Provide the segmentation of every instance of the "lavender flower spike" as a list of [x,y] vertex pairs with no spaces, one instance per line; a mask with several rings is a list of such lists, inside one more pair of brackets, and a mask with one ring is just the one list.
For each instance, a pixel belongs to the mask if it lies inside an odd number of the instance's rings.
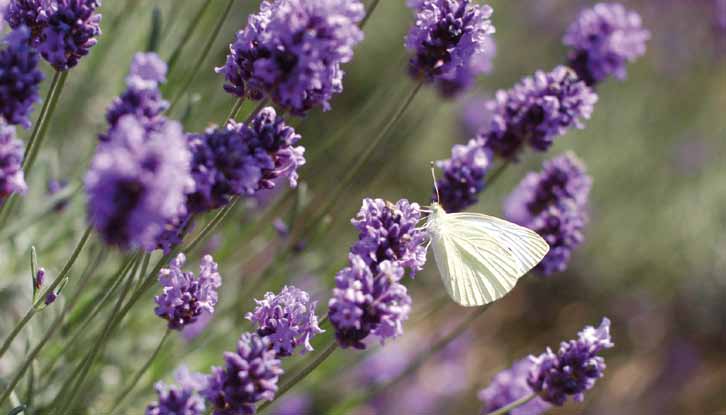
[[203,415],[205,408],[205,404],[203,398],[199,395],[199,391],[206,387],[206,376],[196,373],[190,373],[186,367],[182,366],[178,370],[175,376],[178,385],[167,385],[162,382],[157,382],[154,388],[158,396],[158,400],[147,406],[145,415]]
[[438,161],[437,166],[443,170],[443,177],[437,180],[437,184],[439,200],[436,201],[442,205],[447,212],[459,212],[478,202],[478,195],[485,187],[485,177],[491,165],[491,152],[487,150],[483,140],[474,138],[465,145],[453,145],[451,159]]
[[253,312],[247,314],[246,318],[254,323],[257,327],[257,332],[260,336],[269,338],[272,345],[278,356],[290,356],[298,345],[301,345],[301,354],[313,350],[310,341],[315,335],[325,332],[318,327],[318,319],[315,313],[317,302],[313,301],[308,293],[292,286],[285,286],[277,296],[271,292],[266,293],[263,300],[256,300],[257,306]]
[[[490,384],[479,392],[479,398],[484,404],[481,414],[484,415],[501,408],[533,393],[527,382],[528,375],[533,364],[530,359],[525,358],[515,363],[511,368],[499,372],[492,380]],[[509,415],[538,415],[542,414],[552,406],[538,397],[533,400],[511,411]]]
[[592,388],[598,379],[604,376],[606,366],[603,357],[596,355],[603,350],[614,346],[610,334],[610,321],[604,317],[602,322],[598,328],[587,326],[578,334],[578,339],[562,342],[557,354],[548,348],[546,352],[536,357],[530,357],[533,364],[528,377],[528,384],[544,400],[560,407],[565,403],[568,396],[572,396],[575,401],[581,402],[584,398],[584,392]]
[[11,193],[24,194],[27,190],[27,186],[25,182],[22,167],[23,154],[24,150],[22,141],[16,138],[16,132],[14,127],[6,125],[0,122],[0,206]]
[[582,232],[588,220],[587,203],[592,181],[586,173],[584,164],[572,153],[566,153],[545,163],[542,172],[528,174],[505,200],[504,213],[507,219],[535,231],[547,241],[551,249],[536,269],[545,276],[565,270],[572,252],[584,239]]
[[221,277],[217,269],[217,265],[211,256],[207,255],[201,260],[199,276],[195,278],[193,272],[184,272],[182,268],[186,261],[185,254],[179,254],[171,263],[169,267],[161,270],[159,276],[159,281],[163,288],[162,294],[155,297],[156,307],[155,312],[158,316],[167,320],[170,329],[180,330],[185,326],[194,322],[204,312],[213,313],[218,299],[217,291],[221,285]]
[[[128,75],[126,79],[127,88],[120,96],[115,98],[107,110],[106,119],[111,129],[115,128],[123,115],[133,115],[146,131],[159,131],[167,120],[163,113],[169,108],[169,103],[163,99],[159,88],[161,84],[165,82],[167,66],[155,53],[137,53],[133,58]],[[102,141],[108,141],[108,134],[103,134],[98,138]]]
[[358,0],[287,0],[283,1],[262,1],[259,12],[250,16],[246,27],[238,33],[235,42],[231,45],[225,66],[215,69],[226,77],[225,90],[237,96],[258,100],[267,96],[281,108],[296,115],[304,115],[309,109],[319,106],[328,111],[333,95],[342,92],[343,73],[340,65],[350,61],[353,56],[353,47],[363,39],[363,33],[357,25],[365,15],[363,4]]
[[96,37],[101,34],[100,25],[101,15],[95,12],[102,3],[98,0],[11,0],[5,12],[5,20],[15,29],[23,25],[30,28],[32,35],[32,46],[38,49],[43,57],[58,71],[66,71],[77,65],[81,58],[89,53],[90,49],[97,43]]
[[634,61],[645,53],[647,41],[650,37],[650,33],[643,28],[640,16],[635,12],[627,10],[621,3],[599,3],[591,8],[583,10],[564,35],[563,43],[572,49],[568,56],[569,65],[587,85],[594,85],[611,76],[621,80],[627,76],[627,64]]
[[88,196],[88,220],[109,244],[116,245],[124,249],[141,248],[151,251],[157,247],[157,239],[167,223],[184,214],[186,194],[194,190],[194,183],[190,174],[190,155],[181,125],[168,120],[159,131],[149,131],[132,115],[125,115],[111,131],[109,140],[98,145],[97,150],[85,179],[85,185]]
[[192,164],[192,172],[196,185],[196,191],[189,195],[188,205],[191,212],[202,212],[226,205],[234,196],[255,194],[258,190],[273,188],[278,177],[286,177],[292,187],[297,186],[298,168],[304,164],[304,147],[296,145],[301,138],[272,107],[266,107],[259,112],[248,125],[231,121],[223,128],[210,128],[203,134],[192,134],[188,138],[193,157]]
[[214,410],[212,415],[225,415],[252,414],[256,413],[256,402],[274,399],[279,378],[283,372],[280,361],[276,357],[275,351],[271,349],[269,339],[250,333],[244,333],[239,339],[236,352],[226,352],[224,356],[226,366],[212,368],[212,373],[208,379],[208,386],[202,391],[202,395],[210,402]]
[[40,101],[39,86],[45,77],[38,67],[39,55],[29,44],[30,38],[30,30],[25,26],[20,26],[5,37],[4,47],[0,52],[0,116],[9,124],[20,125],[27,129],[31,125],[29,117],[32,112],[34,104]]
[[503,159],[515,159],[525,144],[536,151],[544,152],[552,145],[555,139],[572,127],[583,128],[582,120],[590,118],[597,96],[584,82],[580,81],[572,70],[559,66],[549,73],[538,71],[531,77],[526,77],[510,90],[497,92],[496,99],[487,104],[493,115],[489,128],[482,133],[481,137],[486,139],[486,146]]
[[412,76],[436,83],[442,93],[447,96],[455,95],[470,85],[475,76],[488,71],[494,50],[490,36],[495,30],[489,19],[492,13],[492,8],[486,5],[479,5],[469,0],[408,0],[409,7],[415,8],[416,20],[405,39],[406,48],[415,53],[409,63],[409,69]]

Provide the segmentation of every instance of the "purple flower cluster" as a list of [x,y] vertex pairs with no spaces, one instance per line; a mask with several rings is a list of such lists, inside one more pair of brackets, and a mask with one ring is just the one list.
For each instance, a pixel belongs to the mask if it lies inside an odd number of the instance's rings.
[[422,268],[427,256],[424,246],[425,234],[415,227],[421,216],[419,206],[404,199],[395,204],[379,199],[365,199],[358,215],[352,222],[360,232],[359,239],[351,249],[348,266],[336,274],[336,286],[329,304],[329,314],[339,344],[344,347],[366,348],[362,341],[371,333],[383,340],[402,334],[402,322],[407,319],[412,302],[405,287],[400,282],[407,269],[413,274]]
[[268,339],[253,333],[244,333],[239,339],[236,352],[228,352],[224,353],[225,367],[212,367],[212,373],[209,377],[207,387],[201,392],[214,408],[214,415],[254,414],[256,410],[255,404],[262,400],[273,400],[277,389],[277,384],[279,377],[283,372],[280,361],[271,347]]
[[603,350],[614,346],[610,334],[610,321],[604,317],[598,329],[588,325],[578,335],[578,339],[562,342],[557,353],[548,348],[546,352],[537,357],[531,356],[530,358],[533,364],[528,377],[528,383],[533,390],[537,392],[540,398],[552,404],[560,406],[564,404],[568,396],[572,396],[578,402],[584,400],[584,392],[592,388],[598,378],[603,377],[606,366],[603,357],[596,355]]
[[198,392],[206,386],[206,376],[195,373],[191,373],[183,366],[177,371],[176,380],[179,385],[166,385],[162,382],[156,383],[155,390],[158,396],[158,400],[147,406],[145,415],[203,415],[205,408],[205,404],[203,399]]
[[599,3],[591,8],[583,10],[564,35],[563,43],[572,49],[568,57],[568,64],[587,85],[595,85],[610,76],[620,79],[625,79],[627,72],[627,64],[634,61],[646,52],[646,43],[650,36],[649,32],[643,28],[640,16],[635,12],[627,10],[621,3]]
[[437,162],[437,166],[443,170],[443,176],[437,180],[438,195],[434,195],[438,198],[437,202],[442,205],[447,212],[458,212],[478,202],[478,194],[483,190],[485,183],[485,177],[491,164],[491,153],[486,147],[480,138],[473,138],[465,145],[453,145],[451,158]]
[[409,0],[409,6],[415,9],[416,20],[405,39],[405,46],[415,54],[408,63],[411,75],[436,84],[444,96],[452,96],[461,92],[471,85],[476,75],[490,71],[494,48],[490,35],[495,31],[490,19],[493,10],[489,6],[476,4],[469,0]]
[[100,0],[11,0],[5,12],[5,20],[15,29],[24,25],[30,28],[32,36],[32,46],[38,49],[42,56],[58,71],[66,71],[75,66],[83,56],[87,55],[92,47],[96,44],[96,36],[101,34],[100,25],[101,15],[96,13],[96,8],[100,7]]
[[99,143],[85,179],[85,185],[88,196],[88,213],[89,221],[109,244],[117,245],[124,249],[132,248],[155,249],[158,243],[157,239],[167,224],[185,213],[186,194],[193,191],[194,183],[190,173],[190,163],[191,155],[186,144],[186,138],[179,123],[168,120],[158,131],[148,131],[134,115],[125,115],[119,120],[117,126],[110,131],[108,141]]
[[481,134],[486,138],[485,145],[497,155],[505,159],[514,159],[525,144],[536,151],[545,152],[553,143],[555,138],[563,134],[572,127],[583,128],[582,119],[589,119],[598,96],[569,69],[563,66],[559,66],[549,73],[538,71],[531,77],[526,77],[508,91],[498,91],[495,100],[491,101],[488,106],[493,115],[489,128]]
[[309,341],[316,335],[324,332],[318,325],[318,319],[315,313],[317,302],[313,301],[308,293],[293,286],[285,286],[277,296],[271,292],[266,293],[263,300],[256,300],[257,305],[254,312],[246,314],[246,318],[254,323],[257,327],[257,332],[260,336],[268,338],[277,355],[281,357],[292,355],[297,345],[302,345],[301,354],[314,350]]
[[169,268],[161,269],[159,276],[159,281],[163,288],[162,294],[155,297],[156,307],[155,312],[158,316],[168,320],[168,327],[179,331],[185,326],[194,322],[204,312],[213,313],[218,299],[217,291],[221,284],[221,277],[217,269],[217,265],[210,255],[205,255],[201,261],[199,275],[195,278],[193,272],[184,272],[182,268],[186,261],[185,254],[180,254],[170,263]]
[[[123,115],[133,115],[147,131],[157,131],[161,129],[166,121],[163,113],[168,109],[169,105],[162,97],[159,87],[166,79],[167,65],[154,53],[137,53],[132,60],[129,73],[126,79],[127,87],[126,91],[114,100],[107,110],[106,118],[111,130],[115,128]],[[108,141],[108,134],[103,134],[98,138],[102,141]]]
[[6,37],[4,42],[5,46],[0,52],[0,116],[9,124],[20,125],[27,129],[31,125],[29,117],[35,103],[40,102],[39,91],[39,85],[45,77],[38,67],[39,55],[29,44],[30,38],[30,30],[25,26],[19,26]]
[[0,206],[11,193],[24,194],[27,189],[22,168],[23,153],[24,151],[22,141],[17,138],[15,128],[4,124],[0,123]]
[[399,200],[395,205],[382,199],[373,199],[367,198],[363,200],[362,206],[356,217],[351,222],[359,230],[359,239],[351,249],[351,253],[362,258],[375,274],[378,270],[378,265],[387,260],[411,270],[411,275],[422,269],[426,261],[426,250],[423,244],[427,238],[425,232],[417,229],[417,225],[421,218],[420,206],[405,199]]
[[353,58],[353,47],[363,39],[363,33],[356,24],[363,19],[365,12],[360,0],[278,0],[262,2],[259,12],[250,16],[246,27],[238,33],[235,42],[230,45],[230,52],[224,66],[216,69],[226,77],[225,90],[237,96],[258,100],[267,96],[282,108],[296,115],[302,115],[315,106],[322,106],[323,110],[330,109],[330,100],[333,95],[342,91],[343,70],[339,67]]
[[544,275],[565,271],[572,251],[584,240],[582,232],[588,220],[587,207],[588,198],[592,183],[591,179],[586,173],[584,164],[573,153],[567,153],[544,163],[541,173],[529,173],[504,202],[504,212],[507,219],[536,231],[549,243],[551,249],[536,269]]
[[226,205],[234,195],[251,195],[262,189],[268,189],[275,186],[275,179],[282,176],[287,178],[293,188],[297,183],[297,169],[305,163],[303,146],[296,146],[301,137],[292,127],[288,126],[272,107],[266,107],[260,111],[248,125],[230,120],[225,128],[211,128],[203,134],[193,134],[189,136],[189,144],[192,154],[192,172],[196,185],[196,191],[189,195],[188,205],[191,212],[199,212],[217,208]]
[[[479,398],[484,404],[481,414],[484,415],[501,408],[533,393],[532,388],[527,384],[527,379],[531,369],[534,364],[530,359],[527,358],[517,361],[511,368],[499,372],[492,380],[490,384],[479,392]],[[549,409],[552,406],[538,397],[531,401],[509,412],[510,415],[540,415]]]

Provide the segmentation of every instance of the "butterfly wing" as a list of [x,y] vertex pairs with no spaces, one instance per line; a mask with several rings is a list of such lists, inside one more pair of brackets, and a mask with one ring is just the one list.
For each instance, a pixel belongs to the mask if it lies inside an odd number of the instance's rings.
[[511,223],[485,215],[467,213],[465,214],[446,214],[432,237],[432,243],[435,259],[448,293],[455,302],[465,306],[477,306],[490,303],[502,297],[513,289],[518,279],[538,263],[544,256],[549,248],[545,241],[532,231]]

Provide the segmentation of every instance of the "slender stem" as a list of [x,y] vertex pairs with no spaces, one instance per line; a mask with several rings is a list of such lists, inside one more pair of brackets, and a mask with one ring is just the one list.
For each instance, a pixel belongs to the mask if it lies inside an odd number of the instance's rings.
[[274,400],[279,398],[285,394],[289,390],[311,373],[331,355],[337,348],[337,342],[332,339],[332,343],[328,345],[326,349],[312,362],[306,367],[299,372],[288,381],[282,384],[278,390],[274,399],[263,403],[259,406],[258,411],[262,411],[270,405]]
[[45,113],[41,113],[29,142],[23,162],[24,175],[27,181],[29,175],[36,160],[48,129],[50,121],[62,91],[69,73],[67,70],[62,72],[56,72],[52,82],[49,94],[47,107],[44,104]]
[[0,405],[8,398],[33,362],[42,349],[62,324],[67,312],[73,308],[81,294],[84,290],[86,283],[90,280],[89,276],[91,272],[85,272],[82,278],[81,283],[76,291],[70,300],[52,323],[41,341],[29,354],[13,379],[8,384],[4,392],[0,397]]
[[181,41],[174,50],[168,61],[168,72],[170,73],[175,66],[176,62],[180,55],[182,50],[185,46],[193,33],[199,25],[202,19],[202,17],[206,11],[212,3],[212,0],[207,0],[203,6],[198,10],[193,19],[192,22],[184,34]]
[[512,410],[522,406],[532,400],[538,396],[534,393],[525,396],[507,405],[487,414],[488,415],[504,415],[509,414]]
[[217,23],[211,35],[203,47],[200,55],[193,67],[192,72],[187,78],[182,87],[175,96],[168,111],[171,112],[179,102],[181,98],[192,83],[198,72],[209,54],[216,39],[220,32],[224,22],[227,18],[235,0],[228,0],[227,6]]
[[230,111],[223,123],[225,123],[229,120],[234,119],[236,118],[242,106],[244,101],[243,98],[237,98]]
[[365,16],[360,25],[361,29],[365,26],[372,14],[375,10],[380,2],[380,0],[373,0]]
[[224,219],[235,206],[239,198],[235,197],[229,204],[219,210],[213,218],[202,230],[186,247],[181,250],[186,253],[191,251],[211,233]]
[[[263,98],[258,104],[255,108],[248,116],[245,121],[245,124],[249,124],[252,120],[267,104],[267,98]],[[235,114],[233,118],[236,118],[238,114]]]
[[[76,379],[74,382],[68,381],[55,398],[52,406],[57,409],[57,402],[60,397],[64,398],[64,402],[58,414],[65,414],[67,409],[71,409],[76,396],[85,382],[87,376],[95,361],[96,356],[104,349],[106,342],[113,327],[114,319],[132,285],[134,280],[134,276],[138,270],[140,263],[137,256],[133,270],[127,277],[127,280],[123,290],[116,303],[110,317],[99,338],[71,377]],[[66,389],[70,384],[72,388],[69,393],[65,393]]]
[[91,233],[91,228],[89,227],[75,248],[69,259],[62,270],[51,284],[42,295],[41,294],[31,308],[6,339],[0,349],[0,359],[3,356],[10,346],[17,335],[44,303],[47,294],[55,289],[63,280],[69,272],[89,238]]
[[370,387],[365,391],[353,396],[337,405],[325,413],[329,414],[347,413],[350,408],[373,397],[382,392],[390,389],[418,371],[428,359],[436,355],[455,339],[466,331],[474,321],[488,309],[487,305],[474,311],[448,334],[437,341],[423,353],[419,354],[405,370],[397,376],[387,382]]
[[489,187],[503,174],[510,164],[511,164],[509,160],[505,160],[497,169],[493,171],[490,177],[486,179],[487,187]]
[[116,410],[123,402],[130,392],[131,392],[148,369],[161,350],[171,331],[168,327],[158,345],[150,357],[134,376],[132,380],[122,393],[117,397],[113,406],[109,413],[113,414]]
[[[406,99],[393,116],[373,140],[371,140],[367,148],[356,160],[355,164],[351,167],[346,169],[346,175],[338,182],[338,186],[329,194],[331,195],[320,210],[318,214],[309,222],[309,226],[305,227],[304,232],[312,229],[318,224],[335,204],[339,202],[341,194],[346,191],[351,181],[357,176],[358,172],[368,161],[373,154],[378,145],[387,134],[392,127],[402,118],[406,111],[410,106],[423,84],[423,82],[419,82],[411,91]],[[291,247],[299,241],[299,235],[295,238],[290,238]]]

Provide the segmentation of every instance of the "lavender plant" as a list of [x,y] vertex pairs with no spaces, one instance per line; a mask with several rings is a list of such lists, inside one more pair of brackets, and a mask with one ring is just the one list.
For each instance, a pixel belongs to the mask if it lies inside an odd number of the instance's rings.
[[[128,20],[132,29],[139,26],[135,13],[150,6],[140,1],[126,7],[94,0],[12,0],[0,10],[11,28],[0,51],[0,234],[9,253],[0,253],[0,262],[11,273],[27,267],[14,260],[15,253],[37,244],[46,268],[37,268],[34,246],[31,259],[32,299],[27,311],[3,337],[0,406],[8,411],[125,413],[142,410],[148,415],[218,415],[261,413],[291,389],[325,377],[344,384],[343,364],[355,364],[369,350],[409,337],[413,325],[418,343],[393,373],[336,401],[305,398],[306,408],[335,413],[378,400],[379,395],[423,371],[466,371],[465,346],[455,347],[463,333],[470,332],[474,342],[476,323],[489,307],[466,314],[443,299],[440,287],[432,290],[425,264],[432,233],[424,224],[435,207],[421,206],[399,195],[421,189],[385,187],[397,202],[365,197],[352,223],[358,238],[346,249],[329,236],[349,214],[351,202],[388,184],[387,169],[395,168],[402,181],[412,176],[401,164],[383,163],[395,155],[411,156],[398,145],[409,132],[421,131],[410,108],[425,118],[424,103],[414,101],[423,85],[434,86],[438,94],[417,99],[454,99],[476,88],[478,78],[494,69],[493,8],[472,0],[410,0],[406,5],[415,15],[401,48],[409,64],[395,69],[405,95],[392,112],[324,147],[335,153],[305,160],[306,148],[318,149],[332,119],[352,120],[356,103],[369,98],[357,56],[371,57],[363,29],[379,6],[379,0],[262,0],[239,29],[243,16],[235,2],[206,2],[194,16],[201,20],[207,13],[221,12],[207,36],[199,43],[195,38],[197,24],[177,26],[190,13],[181,5],[154,10],[149,35],[123,32]],[[648,34],[637,15],[616,4],[602,4],[583,12],[566,32],[567,66],[535,72],[493,99],[471,105],[486,121],[466,143],[451,148],[451,157],[438,162],[437,201],[450,212],[460,212],[476,204],[505,166],[523,159],[528,151],[547,152],[567,131],[584,128],[598,98],[593,88],[606,78],[625,79],[626,66],[644,53]],[[485,406],[481,413],[540,414],[570,398],[581,401],[604,373],[602,350],[613,347],[607,318],[598,328],[588,327],[556,352],[549,350],[498,374],[479,395]],[[505,216],[537,232],[552,248],[536,271],[549,275],[566,270],[587,223],[591,182],[583,162],[569,152],[545,162],[541,173],[529,173],[504,201]],[[468,389],[465,376],[421,375],[407,391],[435,380],[448,383],[447,393],[430,394],[444,400]],[[82,89],[83,108],[67,108],[61,94],[71,69],[79,67],[70,92]],[[114,78],[118,63],[130,59],[113,43],[126,33],[128,50],[151,46],[133,54],[128,73]],[[102,91],[80,88],[88,73],[110,71]],[[304,290],[290,284],[299,273],[322,275],[317,287]],[[64,194],[61,206],[54,198],[47,210],[36,210],[36,193]],[[215,41],[225,29],[237,31],[223,63],[224,52]],[[26,149],[13,125],[32,128]],[[39,56],[55,71],[48,86],[41,85],[45,77]],[[332,177],[334,188],[315,187],[316,175]],[[35,163],[44,177],[25,181]],[[41,90],[47,87],[42,109],[33,117]],[[173,383],[164,382],[170,370],[181,366]],[[317,303],[327,301],[327,315],[318,316]],[[363,143],[362,151],[352,151],[344,141]],[[110,15],[101,38],[101,11]],[[82,187],[85,198],[61,189]],[[265,207],[255,207],[253,199],[269,199]],[[413,405],[415,392],[399,401]],[[152,352],[145,339],[158,337]],[[391,80],[378,73],[382,89]],[[212,234],[221,243],[204,246]],[[139,356],[141,365],[119,356]],[[49,131],[56,141],[42,146]],[[185,270],[199,261],[199,273]],[[310,246],[295,250],[304,239]]]

